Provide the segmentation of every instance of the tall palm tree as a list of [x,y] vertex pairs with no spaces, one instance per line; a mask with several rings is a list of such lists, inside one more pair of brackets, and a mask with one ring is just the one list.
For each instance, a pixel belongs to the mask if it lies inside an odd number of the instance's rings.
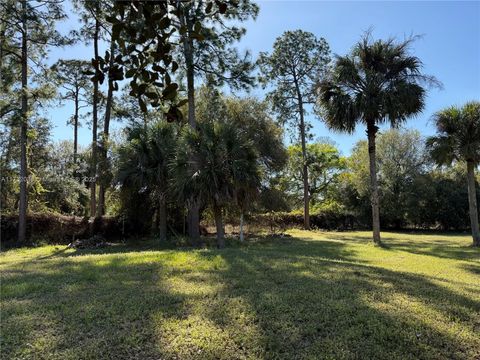
[[424,83],[437,83],[435,79],[421,73],[422,63],[418,58],[410,54],[410,46],[414,38],[399,42],[393,39],[372,41],[368,32],[362,40],[355,45],[350,54],[343,56],[338,56],[328,77],[319,84],[319,102],[321,114],[330,129],[342,132],[353,133],[358,123],[365,125],[368,138],[370,169],[373,239],[375,243],[380,244],[379,198],[377,180],[375,155],[376,147],[375,142],[377,133],[381,124],[388,123],[395,128],[409,117],[420,113],[424,107],[425,94]]
[[480,234],[476,192],[475,185],[475,169],[480,162],[480,102],[476,101],[466,103],[462,108],[453,106],[440,111],[433,115],[433,120],[437,128],[438,135],[427,138],[427,146],[430,150],[433,158],[440,165],[449,165],[455,161],[461,161],[466,163],[467,167],[467,178],[470,220],[474,246],[480,246]]
[[156,206],[158,215],[160,240],[166,240],[167,236],[167,214],[166,210],[168,189],[170,173],[169,165],[174,154],[176,139],[175,128],[173,124],[161,120],[150,125],[146,128],[140,125],[130,130],[128,137],[127,144],[119,149],[118,160],[118,170],[117,179],[120,184],[128,186],[133,186],[148,194]]

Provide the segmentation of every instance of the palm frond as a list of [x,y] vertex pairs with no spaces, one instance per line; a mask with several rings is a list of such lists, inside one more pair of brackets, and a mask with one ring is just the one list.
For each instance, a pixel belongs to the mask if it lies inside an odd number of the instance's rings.
[[424,84],[436,84],[436,79],[422,73],[422,63],[419,58],[410,54],[410,45],[416,38],[412,37],[398,43],[394,38],[385,40],[373,40],[369,31],[354,47],[348,56],[337,56],[334,66],[327,80],[319,85],[318,101],[327,126],[331,129],[344,132],[353,132],[356,124],[361,122],[370,124],[388,122],[393,126],[397,126],[408,118],[419,114],[424,108],[426,90]]

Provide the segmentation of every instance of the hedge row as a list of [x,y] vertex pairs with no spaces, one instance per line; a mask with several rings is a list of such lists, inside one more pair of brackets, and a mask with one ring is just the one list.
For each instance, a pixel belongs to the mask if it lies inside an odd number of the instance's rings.
[[[335,212],[324,212],[320,213],[314,213],[310,215],[310,225],[312,229],[339,230],[345,230],[363,228],[362,224],[359,224],[353,215]],[[304,222],[303,218],[303,214],[296,212],[271,212],[252,216],[250,220],[256,225],[265,226],[269,227],[273,230],[277,229],[282,230],[292,227],[302,227]]]
[[[92,220],[88,218],[45,213],[31,214],[27,217],[27,238],[29,242],[34,243],[39,241],[48,243],[67,244],[77,239],[84,239],[96,235],[100,235],[110,241],[120,240],[126,237],[144,235],[148,230],[142,230],[142,226],[125,221],[120,217],[106,217],[96,218]],[[303,226],[303,215],[299,213],[276,212],[248,216],[247,222],[251,225],[259,226],[261,228],[268,228],[272,231],[283,231],[288,228]],[[311,213],[310,220],[312,229],[340,230],[357,229],[362,227],[352,215],[335,212]],[[1,236],[2,242],[8,244],[16,241],[18,229],[18,215],[4,215],[1,219]]]
[[[56,214],[42,213],[40,214],[29,214],[27,218],[27,239],[31,242],[41,241],[50,243],[67,244],[76,239],[87,238],[94,234],[101,235],[105,238],[112,241],[119,240],[128,235],[133,234],[135,229],[127,223],[124,222],[122,218],[116,217],[103,217],[92,220],[83,217],[67,216]],[[15,242],[18,230],[18,215],[4,215],[1,219],[1,236],[2,242],[9,243]]]

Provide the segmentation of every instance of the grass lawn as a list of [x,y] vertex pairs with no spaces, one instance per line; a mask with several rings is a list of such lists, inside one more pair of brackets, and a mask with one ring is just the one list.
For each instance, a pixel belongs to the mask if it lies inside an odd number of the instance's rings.
[[233,246],[223,250],[160,250],[153,244],[138,246],[114,246],[104,250],[75,250],[52,246],[7,251],[0,255],[1,287],[1,359],[300,359],[326,358],[331,359],[480,359],[480,251],[470,247],[470,236],[383,233],[384,249],[369,244],[370,232],[335,233],[291,231],[292,238],[251,240],[246,246]]

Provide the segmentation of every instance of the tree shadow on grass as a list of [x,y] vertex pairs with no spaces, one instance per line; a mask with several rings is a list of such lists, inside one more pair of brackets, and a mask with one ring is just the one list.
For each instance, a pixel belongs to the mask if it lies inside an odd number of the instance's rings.
[[474,358],[479,355],[480,341],[472,335],[479,322],[479,304],[468,294],[459,294],[437,284],[425,277],[382,269],[357,261],[355,250],[339,242],[318,242],[284,239],[280,242],[266,239],[261,245],[216,250],[152,252],[115,252],[102,257],[60,256],[12,266],[2,276],[2,331],[4,335],[2,351],[6,358],[29,358],[174,359],[361,358],[365,359],[386,358]]
[[440,258],[467,261],[480,261],[480,249],[470,246],[465,246],[448,244],[445,242],[440,241],[429,244],[425,243],[416,243],[413,241],[403,241],[395,241],[385,245],[385,249],[399,250],[419,255],[426,255]]
[[60,259],[55,262],[47,261],[40,261],[30,270],[9,269],[2,280],[2,329],[5,335],[2,341],[2,352],[5,358],[51,358],[74,359],[86,358],[103,359],[160,359],[163,353],[157,349],[155,331],[152,320],[152,313],[175,314],[180,311],[184,300],[181,295],[172,294],[160,275],[164,270],[161,263],[128,264],[125,259],[115,257],[99,262],[77,258]]
[[[474,260],[480,261],[480,249],[468,245],[464,245],[460,243],[452,243],[452,238],[456,238],[460,236],[459,234],[443,233],[437,236],[449,239],[434,239],[422,240],[411,235],[422,235],[422,233],[405,233],[399,233],[404,235],[404,237],[382,236],[382,248],[389,250],[398,250],[420,255],[426,255],[441,258],[467,261]],[[368,235],[350,234],[337,233],[329,232],[326,236],[328,239],[352,242],[370,243],[372,238]],[[434,233],[424,233],[429,236],[436,237]]]
[[[480,276],[480,261],[477,265],[469,264],[462,264],[461,267],[462,268],[466,270],[475,275],[476,275]],[[479,285],[480,283],[480,277],[479,279]],[[479,287],[480,289],[480,284]]]
[[[225,288],[225,297],[246,297],[262,330],[264,346],[263,358],[362,358],[366,359],[383,358],[463,358],[468,359],[480,356],[480,340],[476,334],[480,326],[480,305],[473,290],[466,295],[457,293],[435,283],[427,277],[383,269],[356,262],[353,254],[340,244],[335,245],[340,251],[334,254],[325,243],[315,244],[309,243],[309,247],[280,249],[276,252],[260,250],[248,253],[226,251],[221,255],[229,265],[228,270],[222,272],[225,282],[231,285]],[[215,317],[216,309],[211,307],[211,317]]]

